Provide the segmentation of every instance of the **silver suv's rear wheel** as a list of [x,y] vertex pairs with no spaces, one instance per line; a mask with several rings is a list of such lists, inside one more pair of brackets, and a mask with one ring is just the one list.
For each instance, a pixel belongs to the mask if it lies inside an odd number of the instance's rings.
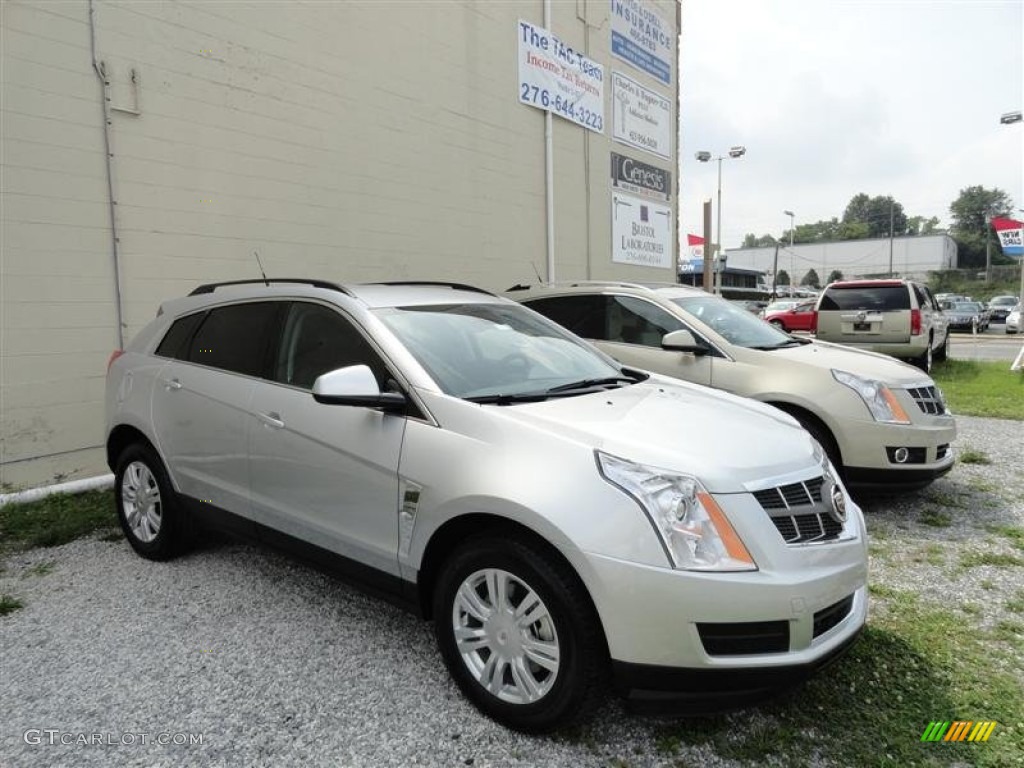
[[120,524],[129,543],[138,554],[149,559],[164,560],[176,556],[186,547],[189,532],[187,515],[175,493],[160,459],[150,446],[140,442],[131,445],[124,449],[116,464],[115,483],[115,497]]
[[585,717],[600,697],[607,669],[603,633],[591,601],[577,576],[563,560],[543,544],[512,536],[482,535],[464,541],[443,564],[435,584],[433,614],[440,651],[451,674],[465,695],[484,713],[507,726],[527,732],[548,731]]

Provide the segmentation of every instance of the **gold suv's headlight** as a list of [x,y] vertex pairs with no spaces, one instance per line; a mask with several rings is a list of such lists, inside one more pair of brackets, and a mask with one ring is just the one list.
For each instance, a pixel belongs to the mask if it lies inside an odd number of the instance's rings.
[[754,560],[714,499],[694,477],[632,462],[596,450],[598,464],[603,478],[635,499],[650,519],[674,567],[681,569],[705,571],[748,571],[757,569]]
[[882,382],[862,377],[845,371],[833,370],[832,374],[837,381],[854,390],[861,398],[876,421],[897,424],[910,424],[911,420],[902,407],[889,387]]

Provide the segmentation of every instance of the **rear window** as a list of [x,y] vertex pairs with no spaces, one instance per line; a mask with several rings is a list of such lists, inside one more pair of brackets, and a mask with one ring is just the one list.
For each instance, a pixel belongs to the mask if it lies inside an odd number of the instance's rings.
[[905,285],[896,285],[892,286],[854,286],[848,287],[834,286],[826,290],[822,297],[818,311],[839,310],[871,310],[882,311],[911,309],[909,291]]
[[259,377],[263,373],[272,330],[279,306],[270,302],[240,304],[211,310],[187,347],[185,358],[190,361],[233,372]]

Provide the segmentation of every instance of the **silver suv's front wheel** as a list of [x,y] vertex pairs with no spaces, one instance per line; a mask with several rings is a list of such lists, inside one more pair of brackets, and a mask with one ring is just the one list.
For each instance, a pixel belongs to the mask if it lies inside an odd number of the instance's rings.
[[529,732],[547,731],[584,717],[597,701],[605,672],[603,635],[592,605],[576,574],[559,558],[545,547],[512,537],[480,536],[462,542],[441,569],[434,594],[434,620],[439,646],[449,671],[467,697],[483,712],[510,727]]

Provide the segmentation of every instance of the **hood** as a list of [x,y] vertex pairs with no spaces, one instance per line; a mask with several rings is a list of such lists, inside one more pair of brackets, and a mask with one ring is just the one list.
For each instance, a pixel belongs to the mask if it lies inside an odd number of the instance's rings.
[[929,376],[920,369],[887,355],[825,342],[814,341],[800,346],[769,351],[745,350],[792,363],[801,363],[819,368],[840,370],[881,381],[892,387],[922,386],[934,384]]
[[549,400],[540,403],[485,407],[499,412],[500,416],[632,461],[693,475],[710,491],[720,493],[743,492],[745,483],[793,473],[820,473],[821,458],[815,443],[796,421],[779,410],[745,398],[659,376],[653,376],[645,382],[598,393]]

